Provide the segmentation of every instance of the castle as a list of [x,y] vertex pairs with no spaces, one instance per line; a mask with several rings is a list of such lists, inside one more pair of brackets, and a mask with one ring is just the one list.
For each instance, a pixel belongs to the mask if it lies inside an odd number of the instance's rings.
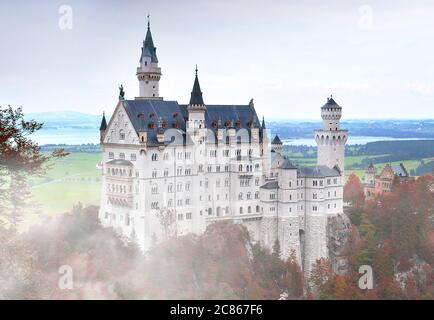
[[132,100],[126,99],[122,87],[119,101],[108,123],[103,115],[100,130],[102,157],[102,174],[103,186],[99,218],[104,227],[112,227],[126,237],[134,237],[145,252],[156,242],[170,236],[203,233],[208,225],[218,221],[228,220],[245,225],[249,231],[253,241],[258,241],[270,249],[279,240],[283,259],[293,254],[305,271],[319,258],[328,256],[326,228],[328,218],[343,213],[344,151],[349,132],[340,128],[342,109],[331,97],[321,109],[323,128],[315,132],[315,138],[318,145],[318,161],[315,167],[298,167],[293,165],[283,152],[283,145],[277,135],[271,143],[265,121],[259,122],[253,100],[244,105],[211,105],[204,102],[199,80],[197,68],[190,100],[187,105],[163,99],[159,94],[159,82],[162,75],[148,21],[147,35],[143,43],[137,75],[140,88],[139,96]]

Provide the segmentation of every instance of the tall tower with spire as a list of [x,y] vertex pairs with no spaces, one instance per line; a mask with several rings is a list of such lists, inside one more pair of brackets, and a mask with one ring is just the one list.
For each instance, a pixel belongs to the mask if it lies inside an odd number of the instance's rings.
[[137,76],[139,81],[140,93],[138,99],[149,99],[162,100],[159,95],[159,83],[161,76],[161,68],[158,67],[158,60],[150,28],[150,24],[149,15],[148,16],[148,24],[146,36],[143,45],[140,60],[140,65],[137,69]]
[[348,131],[340,129],[340,120],[342,116],[342,107],[336,103],[332,96],[327,99],[327,103],[321,108],[321,114],[323,121],[323,128],[315,131],[315,138],[318,148],[318,152],[317,165],[324,165],[330,168],[333,168],[337,166],[343,177],[344,175],[345,147],[348,137]]
[[192,92],[191,91],[191,96],[189,104],[187,108],[189,115],[187,125],[187,130],[194,131],[194,130],[203,129],[206,127],[205,121],[205,117],[206,107],[204,103],[202,93],[199,82],[198,75],[198,69],[196,65],[196,71],[195,79]]

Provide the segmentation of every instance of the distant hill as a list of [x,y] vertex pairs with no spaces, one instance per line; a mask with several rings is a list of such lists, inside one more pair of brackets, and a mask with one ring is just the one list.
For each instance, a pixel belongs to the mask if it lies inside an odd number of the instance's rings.
[[39,122],[44,123],[43,129],[75,128],[76,129],[98,129],[101,119],[101,115],[92,115],[78,112],[70,111],[64,111],[62,112],[54,112],[32,113],[26,115],[26,119],[33,119]]

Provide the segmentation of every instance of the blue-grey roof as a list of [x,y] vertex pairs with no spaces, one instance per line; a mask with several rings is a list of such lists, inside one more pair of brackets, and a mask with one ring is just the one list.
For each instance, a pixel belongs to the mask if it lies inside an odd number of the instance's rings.
[[156,48],[154,45],[151,32],[149,22],[147,32],[145,39],[143,43],[142,52],[140,60],[141,63],[144,56],[145,57],[151,57],[151,62],[156,63],[158,63],[158,59],[156,53]]
[[191,94],[190,105],[204,105],[203,97],[202,94],[199,82],[198,75],[198,71],[196,67],[196,75],[192,92]]
[[103,131],[107,129],[107,123],[106,118],[104,113],[103,116],[100,127],[100,131]]
[[278,187],[278,181],[274,180],[275,181],[271,181],[267,182],[260,187],[262,189],[269,189],[267,190],[277,189]]
[[339,177],[341,175],[338,169],[334,168],[330,168],[326,166],[314,166],[310,167],[299,167],[297,173],[298,177],[317,178],[335,177]]
[[276,135],[272,142],[273,145],[281,145],[283,144],[279,137]]
[[280,167],[280,169],[289,170],[293,169],[297,169],[299,167],[297,167],[290,162],[288,158],[287,159],[285,156],[284,161]]
[[408,177],[409,175],[406,169],[402,163],[400,165],[396,166],[392,166],[392,169],[395,175],[401,177]]
[[[123,105],[136,131],[139,132],[144,125],[148,134],[148,144],[159,144],[157,140],[158,122],[164,122],[167,129],[175,128],[176,122],[178,129],[184,132],[186,131],[186,121],[188,117],[187,105],[180,105],[175,101],[171,101],[144,99],[136,100],[124,100]],[[259,121],[254,108],[250,105],[206,105],[205,120],[207,128],[216,132],[219,126],[215,127],[214,123],[221,123],[221,128],[225,128],[225,122],[231,122],[233,128],[238,129],[249,129],[249,122],[253,121],[254,126],[259,128]],[[154,129],[150,128],[150,122],[154,122]],[[192,142],[186,137],[184,137],[186,143]],[[235,127],[238,120],[240,124],[240,128]]]
[[332,97],[331,97],[327,99],[327,103],[321,108],[340,108],[341,110],[341,106],[338,105]]

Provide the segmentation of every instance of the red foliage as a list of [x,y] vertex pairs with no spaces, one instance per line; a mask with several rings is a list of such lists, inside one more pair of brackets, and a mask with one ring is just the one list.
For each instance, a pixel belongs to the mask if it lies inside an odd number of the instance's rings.
[[363,186],[358,176],[353,173],[349,177],[344,187],[344,201],[351,203],[352,206],[358,208],[363,206],[365,201],[365,197],[364,190]]

